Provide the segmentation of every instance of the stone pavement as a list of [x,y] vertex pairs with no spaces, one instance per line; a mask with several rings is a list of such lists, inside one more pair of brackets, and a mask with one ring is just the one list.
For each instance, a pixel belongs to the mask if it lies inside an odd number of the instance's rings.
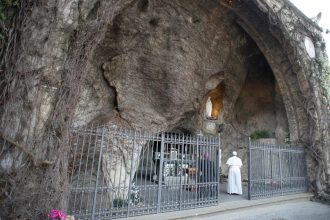
[[[270,204],[248,208],[239,209],[225,212],[215,213],[208,215],[194,217],[189,219],[214,220],[222,219],[227,220],[330,220],[330,206],[328,205],[310,201],[303,201],[285,201],[279,204]],[[180,218],[182,219],[186,219],[188,218]]]
[[243,194],[241,195],[229,195],[227,192],[227,183],[221,183],[220,186],[220,193],[219,197],[220,203],[224,203],[236,201],[243,201],[248,199],[248,188],[247,183],[243,183],[242,188]]
[[297,194],[256,200],[251,200],[241,199],[239,200],[221,203],[217,206],[173,212],[159,214],[147,215],[129,218],[131,220],[155,220],[153,219],[162,220],[187,219],[194,219],[213,220],[217,219],[234,220],[297,220],[295,219],[304,220],[330,220],[330,206],[325,205],[318,203],[309,201],[312,194],[308,193]]

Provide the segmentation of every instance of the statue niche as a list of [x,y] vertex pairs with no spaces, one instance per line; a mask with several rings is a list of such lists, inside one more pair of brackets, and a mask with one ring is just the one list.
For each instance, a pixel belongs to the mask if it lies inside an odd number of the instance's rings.
[[217,120],[219,115],[220,114],[223,107],[223,101],[224,87],[223,83],[220,83],[217,87],[211,90],[208,94],[208,98],[206,102],[205,115],[207,120]]
[[209,95],[206,103],[206,118],[208,119],[212,119],[212,103],[211,98]]

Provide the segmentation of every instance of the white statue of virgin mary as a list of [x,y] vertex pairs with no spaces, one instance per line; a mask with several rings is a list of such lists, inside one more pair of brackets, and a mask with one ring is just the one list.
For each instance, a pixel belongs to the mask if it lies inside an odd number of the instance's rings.
[[212,106],[211,97],[209,96],[206,103],[206,117],[208,118],[212,118],[212,114],[211,116],[212,110]]

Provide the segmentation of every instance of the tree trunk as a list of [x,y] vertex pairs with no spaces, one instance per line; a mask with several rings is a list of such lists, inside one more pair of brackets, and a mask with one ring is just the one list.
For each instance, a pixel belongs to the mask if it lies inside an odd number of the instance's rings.
[[[7,30],[7,47],[1,51],[1,69],[0,84],[5,89],[1,91],[0,126],[0,218],[7,219],[46,219],[49,212],[53,209],[60,209],[65,211],[67,207],[68,185],[68,158],[70,154],[69,141],[69,131],[86,74],[88,74],[88,60],[99,40],[105,33],[107,27],[116,14],[132,0],[108,1],[102,1],[92,0],[79,2],[70,0],[50,1],[20,1],[19,10],[12,19]],[[88,17],[92,12],[94,16]]]

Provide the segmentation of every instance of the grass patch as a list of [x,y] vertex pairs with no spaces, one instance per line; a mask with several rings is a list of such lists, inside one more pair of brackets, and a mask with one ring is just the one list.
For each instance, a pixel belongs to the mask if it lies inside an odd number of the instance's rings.
[[258,139],[265,138],[269,138],[270,136],[269,132],[264,130],[258,130],[256,131],[255,131],[250,135],[251,139],[255,140]]

